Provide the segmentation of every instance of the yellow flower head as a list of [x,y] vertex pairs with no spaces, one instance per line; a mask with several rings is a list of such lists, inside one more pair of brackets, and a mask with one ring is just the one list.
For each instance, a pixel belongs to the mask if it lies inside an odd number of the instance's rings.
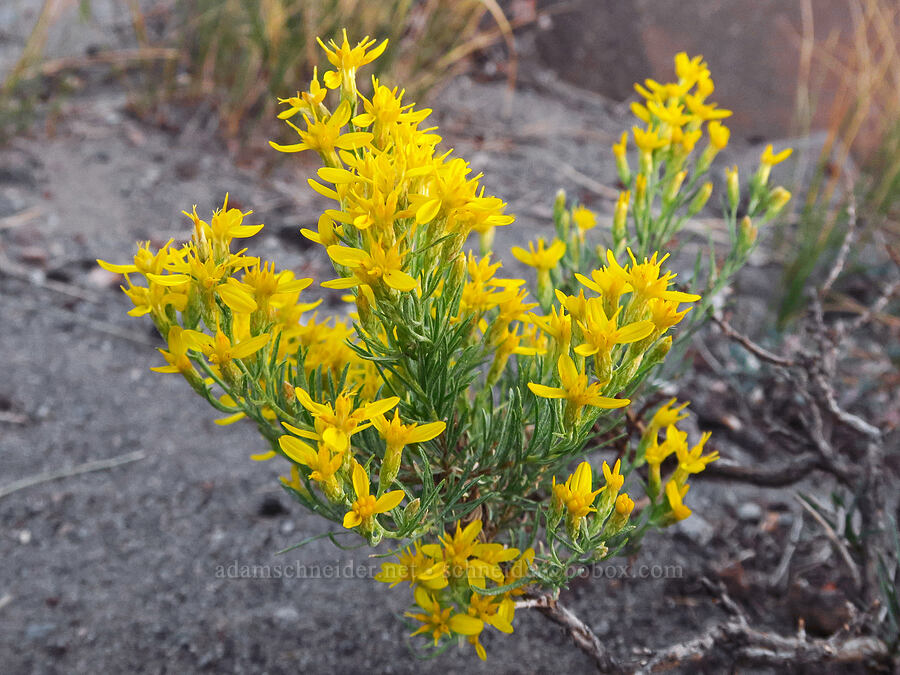
[[332,245],[327,248],[328,255],[336,263],[352,270],[355,276],[342,278],[322,283],[323,287],[334,289],[345,289],[365,284],[375,288],[385,285],[395,290],[407,292],[416,288],[418,282],[404,270],[403,255],[399,249],[399,243],[386,247],[379,242],[373,242],[368,252],[360,249],[338,245]]
[[586,341],[574,349],[577,355],[584,356],[590,356],[598,353],[609,354],[616,344],[627,344],[641,340],[653,332],[654,326],[651,321],[640,321],[631,323],[621,327],[618,326],[618,317],[621,312],[620,307],[612,317],[607,317],[604,311],[602,301],[598,298],[588,299],[585,321],[579,323]]
[[568,406],[575,411],[579,411],[586,405],[606,409],[620,408],[628,405],[631,400],[605,397],[601,395],[601,388],[598,383],[588,384],[588,375],[578,371],[574,362],[568,354],[564,354],[559,357],[557,366],[561,387],[551,387],[531,382],[527,383],[529,388],[535,395],[545,398],[556,399],[566,399]]
[[617,498],[615,504],[615,509],[617,513],[623,516],[629,516],[635,507],[635,503],[626,493],[622,493]]
[[336,148],[343,149],[357,149],[365,146],[373,140],[373,134],[369,132],[354,132],[342,133],[342,128],[350,121],[351,111],[348,101],[343,101],[335,112],[326,119],[320,120],[303,115],[307,126],[305,132],[288,120],[285,121],[300,135],[302,143],[282,145],[269,141],[270,146],[281,152],[290,153],[311,149],[317,152],[324,157],[332,156]]
[[730,129],[716,120],[709,123],[708,127],[708,131],[710,139],[710,143],[718,150],[722,150],[727,146],[730,136]]
[[330,404],[314,402],[309,393],[299,387],[294,390],[299,403],[312,414],[315,420],[316,432],[306,431],[284,423],[285,428],[299,436],[314,439],[320,439],[336,451],[343,452],[349,447],[350,436],[370,426],[361,424],[388,411],[399,403],[399,397],[392,397],[375,401],[354,409],[351,397],[346,393],[338,394],[333,408]]
[[760,158],[761,164],[771,167],[787,159],[792,153],[792,148],[785,149],[776,154],[773,154],[773,145],[767,145]]
[[667,138],[660,138],[656,129],[652,129],[644,130],[635,125],[632,130],[634,136],[635,144],[641,152],[650,153],[657,149],[665,147],[668,143]]
[[402,424],[397,411],[395,410],[393,419],[389,422],[382,414],[371,417],[372,424],[378,431],[389,448],[401,448],[409,444],[423,442],[431,440],[441,434],[446,427],[446,422],[440,421],[424,424]]
[[388,583],[393,587],[403,581],[408,581],[411,587],[418,584],[432,590],[438,590],[448,585],[446,563],[442,561],[436,561],[422,553],[417,543],[413,548],[407,548],[396,555],[398,562],[394,563],[388,562],[382,564],[381,571],[374,577],[377,581]]
[[333,39],[329,41],[327,46],[319,37],[316,41],[325,52],[330,63],[340,71],[353,72],[358,68],[373,61],[383,53],[388,43],[386,39],[379,45],[372,50],[372,46],[376,43],[376,39],[365,36],[356,46],[351,47],[347,37],[346,29],[343,29],[343,42],[339,45]]
[[397,490],[386,493],[376,499],[370,492],[370,485],[368,476],[364,468],[354,459],[352,471],[352,482],[357,498],[353,503],[350,510],[345,515],[343,521],[344,527],[350,529],[371,521],[374,515],[388,512],[397,507],[405,496],[404,490]]
[[433,637],[435,646],[437,646],[442,636],[454,634],[469,636],[478,635],[483,629],[484,625],[482,621],[467,614],[453,614],[451,607],[442,607],[423,586],[418,586],[415,592],[416,603],[425,612],[407,612],[405,615],[424,624],[411,634],[429,634]]
[[539,270],[549,270],[554,269],[562,257],[565,255],[566,247],[565,243],[557,239],[548,248],[542,238],[539,237],[537,250],[536,251],[533,242],[528,242],[529,252],[520,247],[512,247],[512,254],[521,262],[529,266],[534,267]]
[[592,491],[592,471],[589,462],[582,462],[568,478],[564,484],[556,484],[554,476],[553,483],[553,491],[555,500],[564,507],[573,526],[577,526],[581,519],[589,513],[596,510],[592,505],[597,495],[604,489],[602,488]]
[[331,482],[335,474],[341,467],[343,460],[343,452],[333,452],[331,448],[323,442],[319,442],[317,451],[296,437],[289,435],[284,435],[279,438],[279,446],[285,454],[290,459],[311,469],[309,478],[320,483],[326,483]]
[[618,264],[612,251],[607,249],[607,259],[611,272],[625,280],[630,284],[635,295],[645,300],[655,297],[680,302],[692,302],[700,299],[699,295],[676,291],[668,290],[669,285],[676,275],[672,272],[667,272],[661,276],[661,265],[669,257],[669,253],[657,260],[658,253],[654,253],[650,259],[645,258],[643,262],[638,263],[629,247],[628,252],[631,259],[630,269],[625,269]]
[[686,478],[686,474],[694,474],[702,472],[708,464],[718,459],[719,455],[718,450],[706,455],[702,455],[703,450],[706,443],[711,436],[711,432],[704,432],[701,437],[700,441],[689,450],[686,444],[682,444],[676,447],[676,451],[679,463],[678,467],[679,473],[683,473]]
[[625,477],[620,473],[622,460],[618,459],[611,470],[608,463],[604,461],[602,468],[604,479],[606,484],[605,488],[608,493],[617,494],[624,484]]
[[690,402],[685,402],[678,406],[673,408],[677,402],[677,398],[672,398],[658,409],[651,419],[647,433],[654,433],[659,430],[666,427],[673,426],[678,422],[689,417],[689,413],[683,412]]
[[691,515],[691,509],[684,505],[683,500],[687,493],[690,486],[686,485],[680,488],[674,480],[671,480],[666,483],[665,492],[672,514],[676,520],[683,520]]
[[595,227],[597,223],[597,218],[596,213],[582,206],[578,206],[572,210],[572,219],[579,231],[584,232],[589,230]]

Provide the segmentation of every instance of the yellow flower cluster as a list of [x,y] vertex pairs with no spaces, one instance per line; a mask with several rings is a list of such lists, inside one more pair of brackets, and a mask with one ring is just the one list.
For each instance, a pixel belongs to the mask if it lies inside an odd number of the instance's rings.
[[[708,202],[712,193],[713,183],[704,179],[718,153],[728,145],[731,130],[721,122],[733,113],[708,100],[715,87],[708,67],[701,56],[690,57],[682,52],[675,56],[676,82],[662,83],[649,79],[634,86],[643,101],[632,103],[631,110],[640,123],[622,135],[612,147],[620,179],[627,188],[620,193],[614,213],[612,231],[615,251],[622,252],[627,242],[627,221],[630,212],[636,237],[643,251],[652,250],[667,243],[675,234],[682,221],[671,218],[677,209],[685,206],[687,218],[697,214]],[[758,206],[762,206],[763,222],[776,216],[789,200],[791,194],[781,187],[769,192],[766,187],[771,167],[790,156],[790,148],[773,155],[772,146],[768,146],[761,157],[761,164],[752,181],[748,218],[756,215]],[[740,195],[737,167],[728,168],[728,203],[732,216],[736,213]],[[745,255],[755,240],[755,226],[749,220],[741,226],[740,253]],[[629,137],[638,149],[638,171],[632,171],[627,154]],[[699,156],[694,156],[695,149],[706,134],[706,144]]]
[[629,400],[608,397],[625,389],[637,374],[641,366],[657,364],[667,352],[671,341],[666,334],[670,328],[680,322],[691,308],[680,309],[681,304],[699,300],[700,296],[670,289],[675,273],[661,271],[667,256],[659,259],[657,253],[639,263],[629,249],[630,263],[622,267],[611,250],[607,250],[607,265],[592,272],[590,278],[576,273],[576,279],[594,295],[586,297],[582,289],[577,296],[555,291],[560,306],[536,321],[549,336],[553,345],[550,351],[557,368],[559,387],[531,382],[528,386],[538,397],[566,399],[565,419],[567,426],[576,425],[581,418],[583,407],[616,408],[628,405]]
[[[620,492],[626,479],[621,473],[621,461],[617,460],[612,470],[606,461],[602,466],[604,485],[593,491],[593,475],[589,462],[581,462],[574,473],[570,475],[564,484],[557,484],[554,476],[553,483],[553,500],[550,521],[557,522],[565,513],[567,530],[571,539],[576,539],[582,531],[582,525],[586,523],[585,518],[590,513],[594,513],[593,522],[585,528],[587,532],[600,533],[602,537],[610,537],[620,532],[625,526],[634,508],[634,501],[624,492]],[[602,495],[599,503],[595,508],[594,504],[598,495]]]
[[[683,520],[691,514],[691,510],[684,504],[683,500],[690,487],[687,483],[688,476],[702,472],[708,464],[718,459],[720,454],[716,451],[703,455],[704,447],[711,434],[705,431],[697,443],[689,448],[687,441],[687,433],[677,428],[676,423],[687,418],[689,413],[681,412],[687,407],[687,403],[677,406],[674,397],[656,411],[643,435],[641,446],[644,450],[644,459],[648,466],[648,495],[655,501],[662,491],[661,466],[673,453],[677,460],[677,465],[670,477],[665,482],[665,504],[667,508],[665,516],[670,521]],[[665,429],[665,439],[661,444],[658,437],[661,429]]]
[[[515,599],[525,592],[520,585],[527,577],[535,555],[534,550],[529,548],[524,551],[497,543],[478,541],[484,525],[480,519],[474,519],[463,528],[457,521],[455,532],[442,534],[439,544],[415,545],[397,554],[397,562],[383,563],[381,571],[375,579],[393,586],[406,580],[414,590],[415,601],[420,611],[407,612],[408,616],[422,624],[412,635],[426,634],[432,637],[436,647],[444,636],[463,635],[483,661],[487,658],[480,636],[488,626],[507,634],[512,633],[515,613]],[[503,593],[485,594],[485,590],[502,586],[511,587]]]

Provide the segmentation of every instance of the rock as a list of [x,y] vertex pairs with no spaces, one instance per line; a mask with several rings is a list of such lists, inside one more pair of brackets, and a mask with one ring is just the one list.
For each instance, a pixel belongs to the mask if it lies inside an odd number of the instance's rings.
[[288,512],[277,497],[268,494],[262,501],[258,509],[258,515],[265,517],[274,517],[288,513]]
[[737,510],[738,518],[742,521],[759,521],[763,513],[763,509],[757,504],[753,502],[746,502],[741,504]]
[[32,641],[40,640],[51,634],[58,626],[54,623],[31,623],[27,625],[25,632],[25,640]]
[[693,513],[691,516],[679,522],[676,526],[676,531],[689,539],[693,542],[702,547],[707,545],[712,539],[715,534],[715,529],[712,524],[699,515]]
[[289,606],[285,606],[276,609],[273,615],[276,620],[288,624],[294,624],[300,620],[300,614],[296,608]]

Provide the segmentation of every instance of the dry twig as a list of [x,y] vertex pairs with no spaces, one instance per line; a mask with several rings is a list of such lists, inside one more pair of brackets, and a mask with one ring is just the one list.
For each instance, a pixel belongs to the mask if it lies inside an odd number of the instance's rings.
[[136,451],[108,459],[91,461],[66,469],[46,472],[19,480],[0,488],[0,499],[25,488],[59,479],[87,473],[105,470],[143,459],[147,455],[142,451]]

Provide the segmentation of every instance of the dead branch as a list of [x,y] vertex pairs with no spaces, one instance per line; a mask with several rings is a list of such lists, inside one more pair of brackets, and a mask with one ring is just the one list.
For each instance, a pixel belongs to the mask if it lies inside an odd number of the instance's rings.
[[704,472],[704,478],[708,477],[738,481],[764,487],[782,487],[796,483],[809,476],[810,472],[823,467],[821,459],[815,452],[801,455],[789,462],[775,465],[770,463],[761,466],[753,467],[744,466],[725,460],[720,460],[709,465]]
[[785,637],[757,630],[736,620],[725,624],[714,626],[702,635],[689,641],[672,646],[658,652],[638,666],[636,673],[652,673],[690,665],[695,666],[711,657],[717,650],[727,655],[729,660],[734,663],[777,666],[781,668],[803,665],[869,663],[886,664],[890,658],[889,647],[882,641],[873,637],[855,637],[820,639],[810,639],[804,633],[794,637]]
[[91,461],[69,468],[43,473],[16,481],[0,488],[0,499],[25,488],[55,480],[87,473],[105,470],[143,459],[147,455],[142,451],[136,451],[108,459]]
[[549,594],[531,597],[517,604],[517,607],[525,607],[537,609],[546,617],[566,630],[573,639],[577,647],[590,656],[594,661],[599,671],[606,673],[613,673],[624,672],[618,664],[610,655],[596,634],[570,610],[559,603],[557,599]]
[[837,534],[831,526],[806,500],[796,497],[799,503],[814,519],[823,529],[827,536],[841,556],[849,570],[853,579],[856,588],[859,589],[862,584],[862,579],[858,568],[849,552],[845,543]]
[[767,350],[736,330],[718,313],[713,313],[712,318],[726,336],[742,345],[749,351],[762,360],[771,364],[787,368],[791,367],[795,364],[793,360],[775,354]]

